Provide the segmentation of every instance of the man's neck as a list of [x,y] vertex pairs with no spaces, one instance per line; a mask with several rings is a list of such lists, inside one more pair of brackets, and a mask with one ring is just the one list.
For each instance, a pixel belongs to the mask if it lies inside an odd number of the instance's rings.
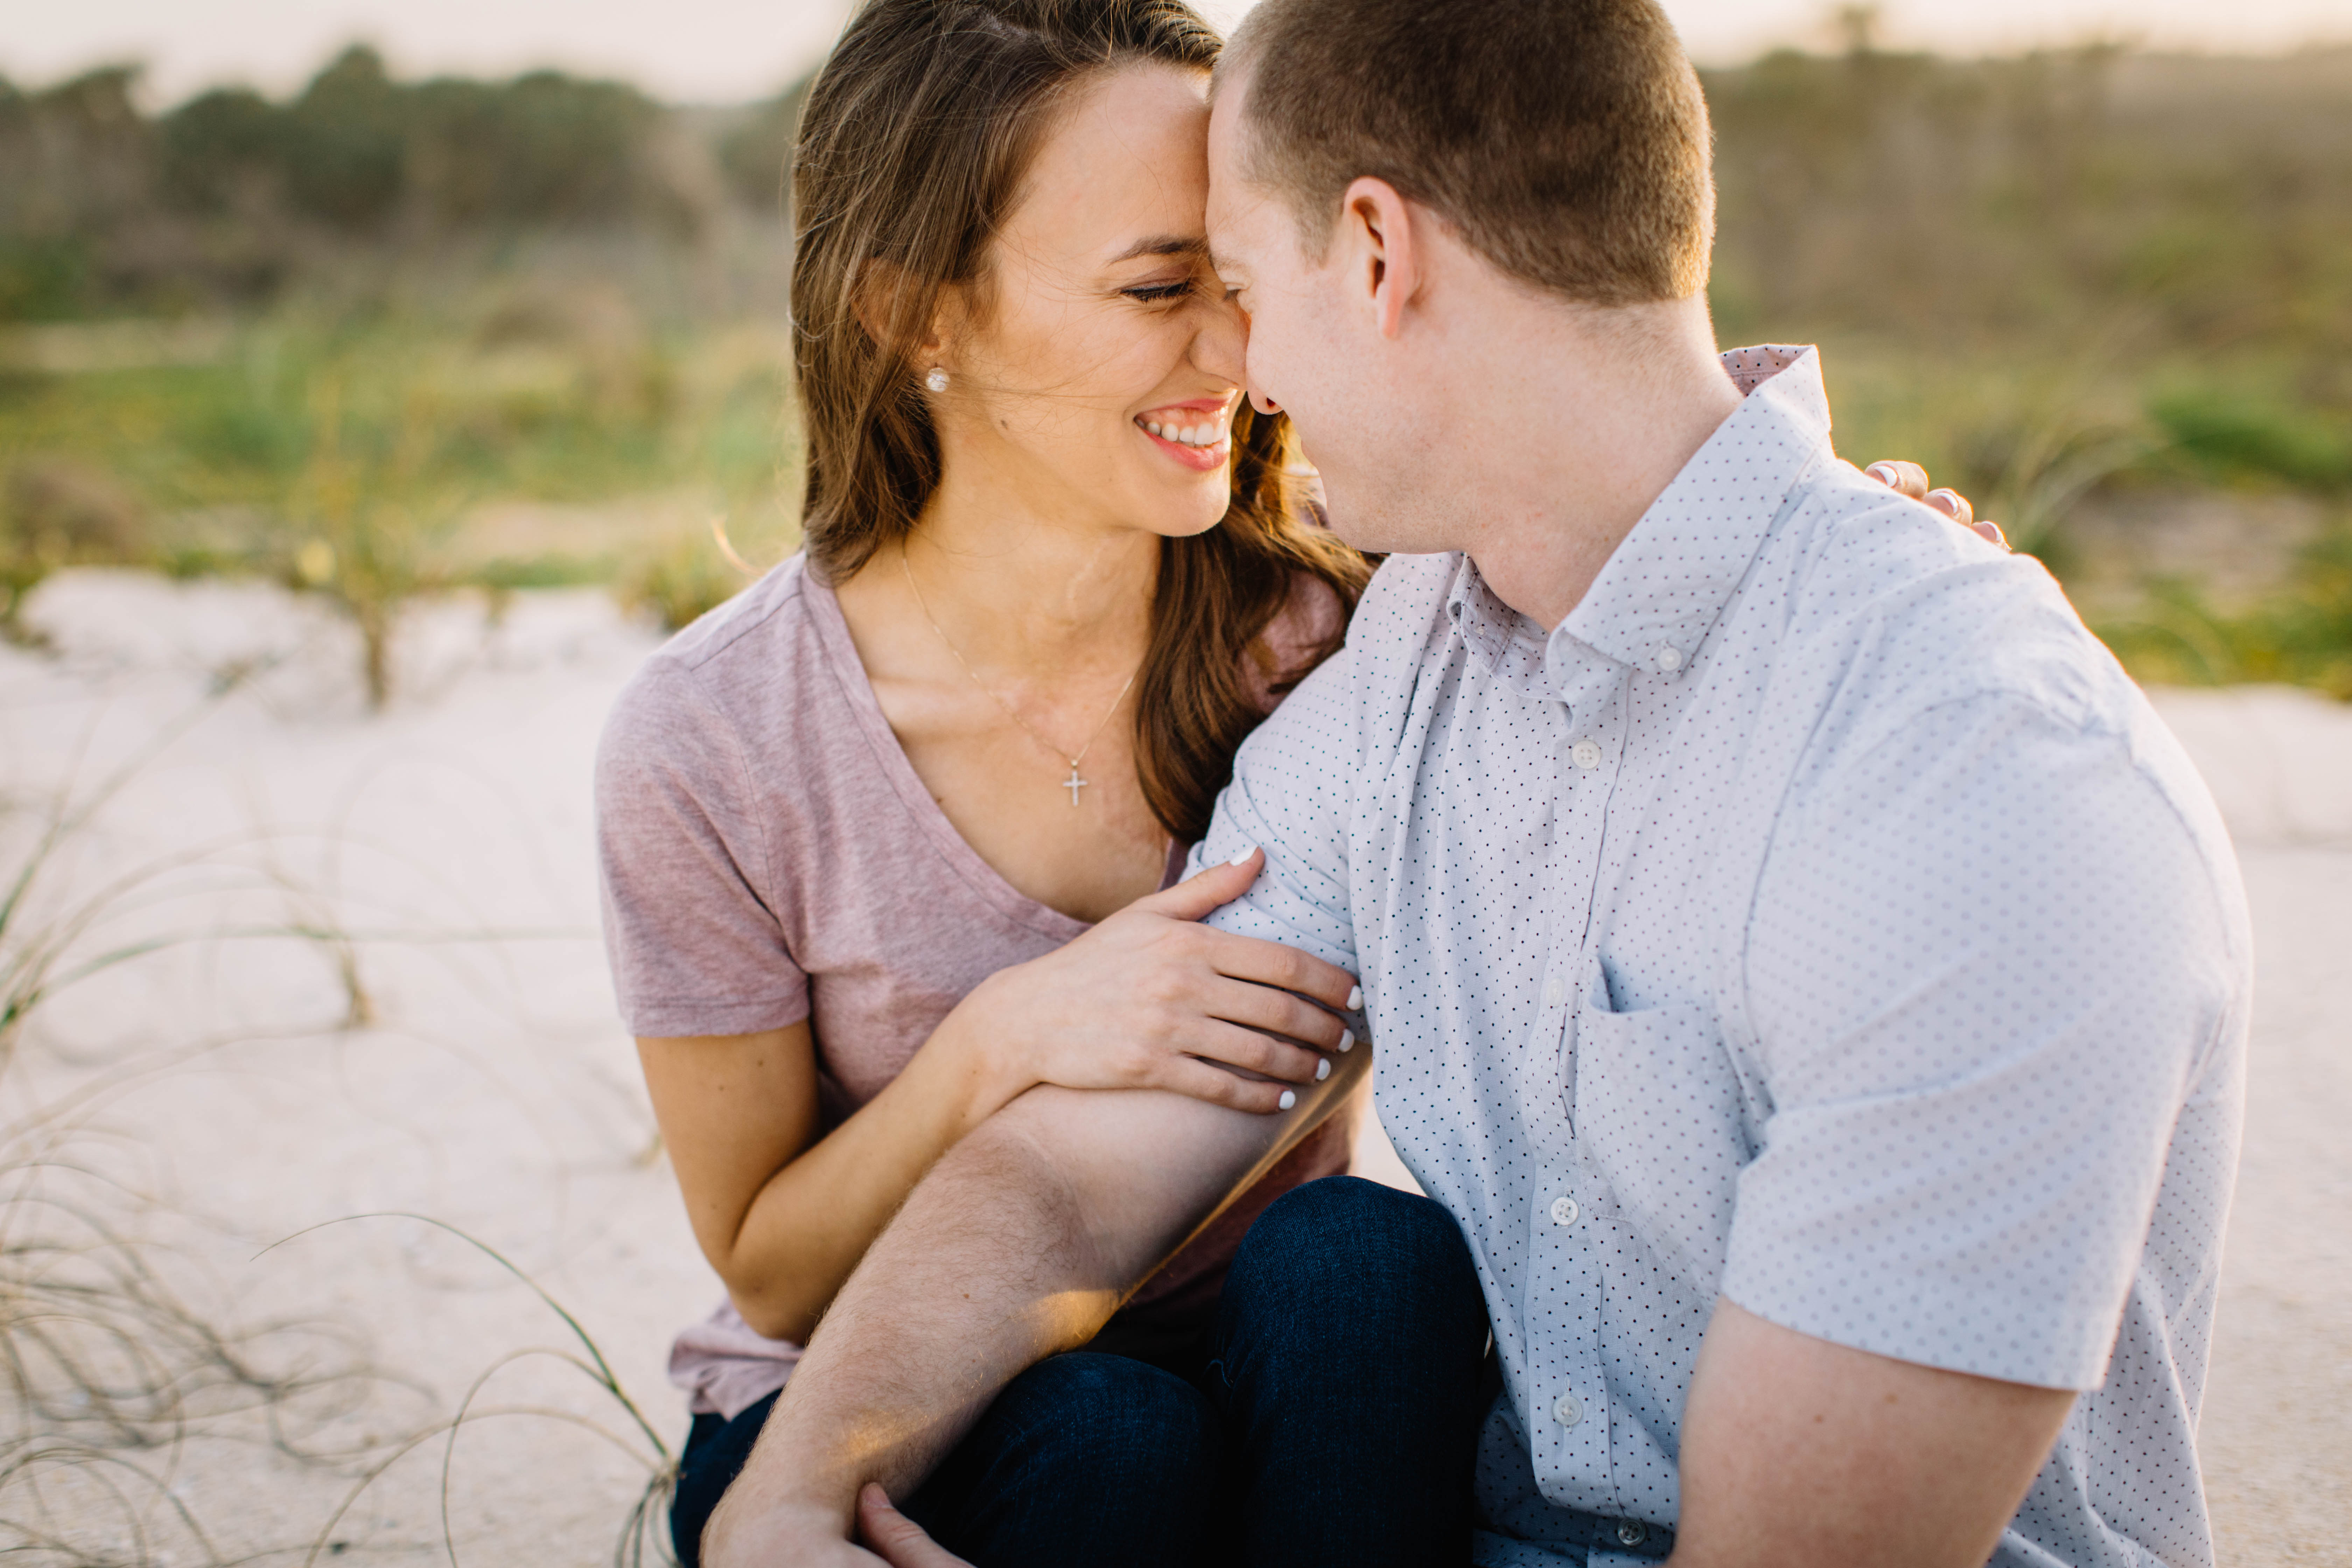
[[1572,612],[1619,544],[1742,400],[1717,357],[1702,300],[1626,311],[1567,311],[1538,303],[1508,332],[1491,335],[1492,361],[1465,383],[1482,458],[1462,476],[1467,549],[1487,586],[1505,603],[1549,630]]

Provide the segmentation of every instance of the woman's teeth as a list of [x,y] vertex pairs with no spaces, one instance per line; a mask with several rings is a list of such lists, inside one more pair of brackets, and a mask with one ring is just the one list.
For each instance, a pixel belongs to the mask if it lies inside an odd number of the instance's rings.
[[1212,446],[1224,439],[1227,432],[1222,424],[1211,424],[1195,426],[1177,426],[1146,419],[1140,422],[1148,432],[1165,440],[1189,446],[1201,447]]

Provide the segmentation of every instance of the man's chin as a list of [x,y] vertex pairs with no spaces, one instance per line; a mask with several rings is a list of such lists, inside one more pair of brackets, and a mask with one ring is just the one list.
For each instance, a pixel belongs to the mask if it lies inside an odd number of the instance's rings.
[[1443,531],[1431,527],[1427,519],[1415,516],[1409,508],[1369,500],[1341,486],[1332,486],[1328,472],[1323,476],[1326,502],[1332,531],[1349,546],[1370,554],[1413,554],[1440,552],[1458,546],[1449,538],[1439,537]]

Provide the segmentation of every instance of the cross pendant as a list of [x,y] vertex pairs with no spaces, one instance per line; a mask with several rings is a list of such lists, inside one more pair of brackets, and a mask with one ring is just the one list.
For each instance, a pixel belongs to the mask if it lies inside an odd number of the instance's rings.
[[1079,774],[1076,765],[1074,763],[1070,777],[1062,787],[1067,788],[1071,794],[1071,803],[1074,808],[1079,805],[1078,790],[1087,786],[1088,781],[1084,780]]

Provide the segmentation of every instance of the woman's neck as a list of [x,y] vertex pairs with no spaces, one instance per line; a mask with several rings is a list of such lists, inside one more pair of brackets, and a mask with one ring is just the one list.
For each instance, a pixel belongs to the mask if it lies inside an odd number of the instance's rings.
[[1147,531],[1047,515],[1018,496],[976,487],[942,486],[901,548],[898,563],[878,556],[873,566],[912,578],[921,608],[965,661],[1019,678],[1131,669],[1150,640],[1149,610],[1157,578],[1160,540]]

